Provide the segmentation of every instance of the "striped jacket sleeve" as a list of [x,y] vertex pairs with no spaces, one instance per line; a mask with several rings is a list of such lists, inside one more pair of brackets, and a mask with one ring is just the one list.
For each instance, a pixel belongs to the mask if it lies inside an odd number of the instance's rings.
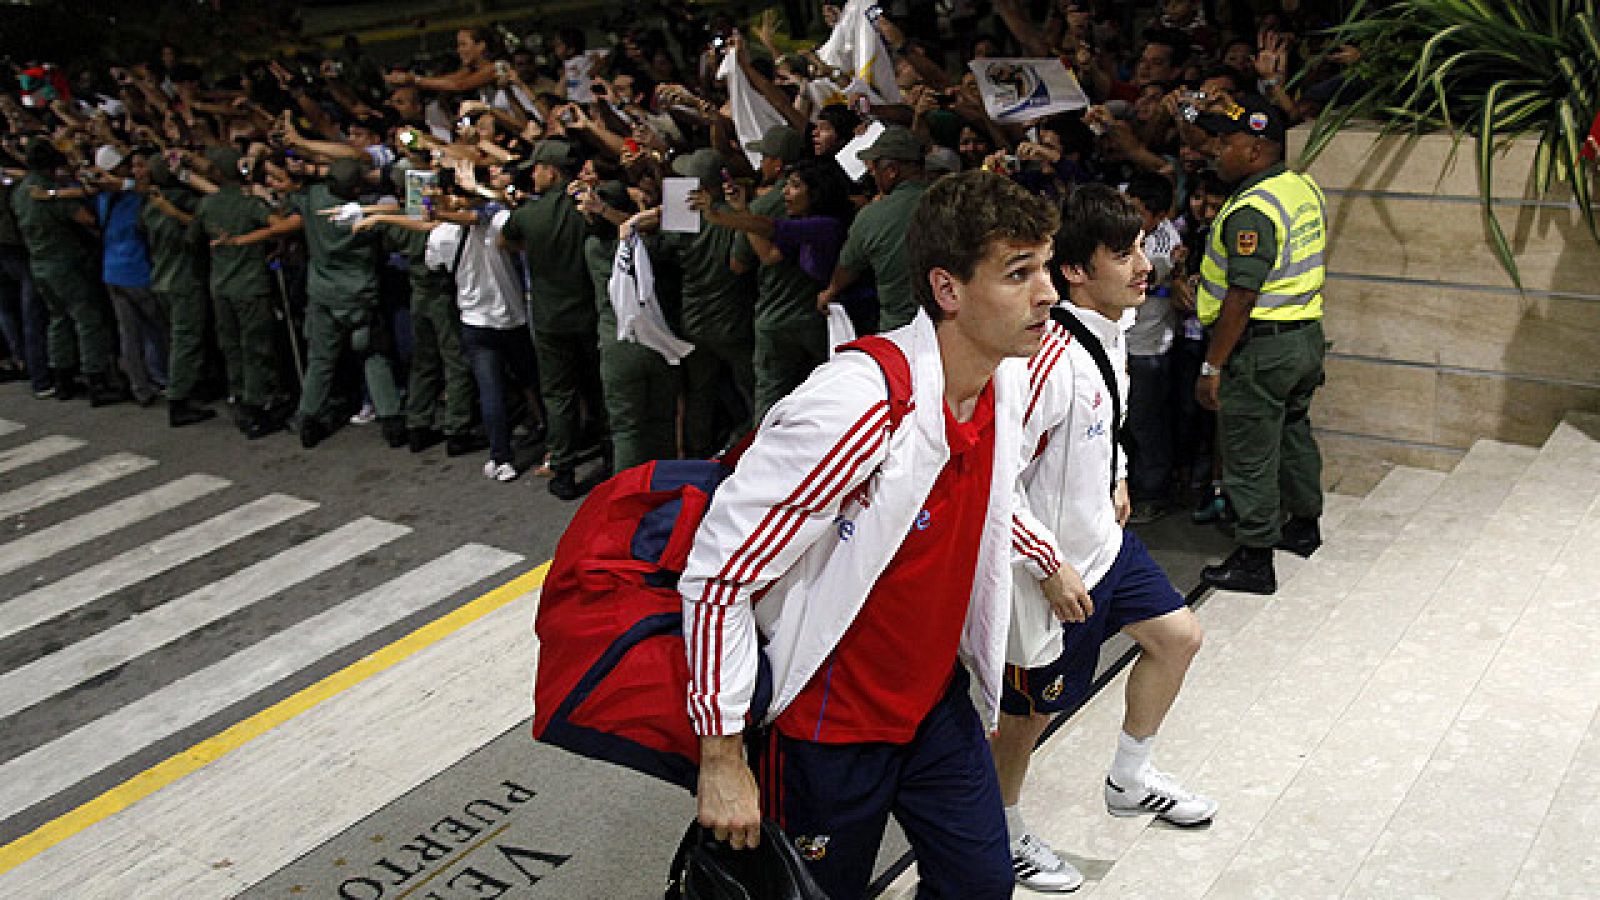
[[[1053,436],[1051,431],[1067,417],[1071,399],[1071,363],[1068,351],[1071,340],[1070,332],[1056,321],[1050,321],[1039,352],[1028,361],[1028,401],[1025,407],[1023,445],[1030,458],[1024,461],[1024,470],[1044,452]],[[1054,574],[1061,566],[1059,547],[1053,534],[1031,510],[1026,491],[1019,482],[1012,523],[1012,560],[1014,565],[1021,565],[1038,581]]]
[[877,364],[863,354],[846,354],[827,365],[775,408],[729,478],[719,488],[696,535],[695,545],[678,588],[684,599],[684,624],[690,674],[688,712],[697,735],[724,735],[742,732],[756,678],[758,646],[752,598],[789,570],[811,545],[831,534],[841,503],[877,469],[886,453],[888,434],[887,389]]

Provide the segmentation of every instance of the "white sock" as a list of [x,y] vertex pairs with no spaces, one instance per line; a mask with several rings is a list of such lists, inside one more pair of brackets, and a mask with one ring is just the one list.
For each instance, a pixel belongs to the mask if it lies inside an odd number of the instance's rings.
[[1124,731],[1119,734],[1117,748],[1110,772],[1111,780],[1121,786],[1126,786],[1137,782],[1149,762],[1155,739],[1154,735],[1141,740],[1132,737]]
[[1011,842],[1017,840],[1028,832],[1018,805],[1004,806],[1005,819]]

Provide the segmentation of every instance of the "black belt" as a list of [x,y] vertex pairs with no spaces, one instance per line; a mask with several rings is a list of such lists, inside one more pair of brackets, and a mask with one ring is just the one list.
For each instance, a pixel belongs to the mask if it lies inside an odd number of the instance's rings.
[[1303,319],[1299,320],[1278,321],[1264,320],[1250,320],[1247,329],[1247,335],[1254,337],[1277,335],[1295,331],[1320,321],[1319,319]]

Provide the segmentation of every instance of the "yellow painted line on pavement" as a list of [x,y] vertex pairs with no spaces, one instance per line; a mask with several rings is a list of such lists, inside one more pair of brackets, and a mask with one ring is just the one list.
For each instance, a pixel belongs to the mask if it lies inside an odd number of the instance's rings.
[[406,659],[541,586],[551,563],[546,562],[380,649],[225,730],[144,771],[0,848],[0,875],[163,788],[229,754],[258,737],[348,689]]

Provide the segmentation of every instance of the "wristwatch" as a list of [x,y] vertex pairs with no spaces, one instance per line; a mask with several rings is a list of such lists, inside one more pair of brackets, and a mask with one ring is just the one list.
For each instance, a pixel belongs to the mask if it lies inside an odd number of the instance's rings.
[[1208,362],[1203,361],[1200,370],[1201,377],[1212,377],[1220,374],[1221,369],[1212,365]]

